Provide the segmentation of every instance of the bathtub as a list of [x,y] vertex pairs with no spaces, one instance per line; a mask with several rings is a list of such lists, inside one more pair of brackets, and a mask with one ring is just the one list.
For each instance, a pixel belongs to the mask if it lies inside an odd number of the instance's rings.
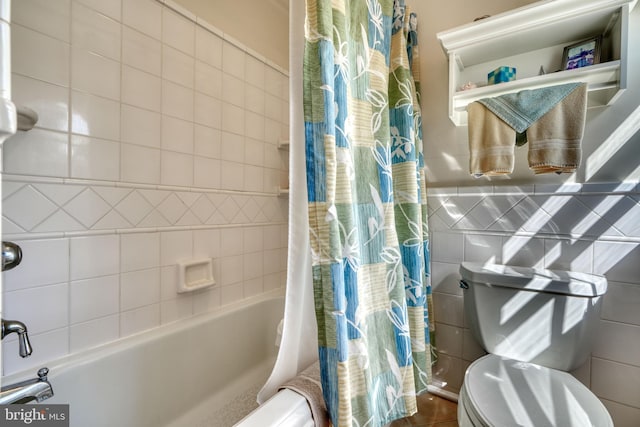
[[[128,427],[196,427],[232,425],[251,410],[238,414],[227,413],[241,398],[253,405],[256,392],[269,375],[277,353],[275,342],[277,325],[284,313],[284,296],[279,292],[247,300],[240,304],[229,305],[213,313],[201,315],[153,330],[135,335],[80,354],[76,354],[47,364],[50,370],[49,378],[56,396],[41,403],[66,403],[70,405],[70,425],[77,427],[110,427],[115,426]],[[35,376],[35,369],[2,378],[4,384]]]

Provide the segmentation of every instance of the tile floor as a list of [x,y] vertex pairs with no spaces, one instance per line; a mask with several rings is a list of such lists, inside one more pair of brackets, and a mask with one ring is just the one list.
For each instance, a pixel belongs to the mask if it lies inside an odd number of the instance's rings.
[[457,405],[456,403],[428,393],[418,397],[418,413],[413,416],[392,422],[386,427],[458,427],[457,416]]

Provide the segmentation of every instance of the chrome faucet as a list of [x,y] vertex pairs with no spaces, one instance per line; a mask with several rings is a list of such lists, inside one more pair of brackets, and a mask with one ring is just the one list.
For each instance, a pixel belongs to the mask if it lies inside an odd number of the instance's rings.
[[13,384],[1,388],[0,395],[0,404],[23,404],[34,400],[40,402],[49,398],[54,395],[52,387],[47,378],[49,369],[45,367],[37,371],[38,377]]
[[24,323],[14,320],[7,320],[1,319],[1,340],[7,335],[14,332],[18,334],[19,346],[19,352],[20,356],[24,358],[32,354],[32,348],[28,338],[27,329]]

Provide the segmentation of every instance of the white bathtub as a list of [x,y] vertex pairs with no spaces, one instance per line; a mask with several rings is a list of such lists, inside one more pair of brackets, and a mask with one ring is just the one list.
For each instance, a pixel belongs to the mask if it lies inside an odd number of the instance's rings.
[[[284,311],[284,297],[280,294],[271,294],[226,307],[214,313],[202,315],[154,330],[123,339],[111,344],[49,363],[49,378],[56,396],[41,403],[70,403],[70,426],[81,427],[128,427],[198,427],[231,425],[245,414],[229,422],[224,412],[245,393],[262,385],[270,372],[277,352],[275,345],[276,329]],[[3,378],[3,385],[35,375],[36,369]],[[255,394],[245,398],[255,402]]]

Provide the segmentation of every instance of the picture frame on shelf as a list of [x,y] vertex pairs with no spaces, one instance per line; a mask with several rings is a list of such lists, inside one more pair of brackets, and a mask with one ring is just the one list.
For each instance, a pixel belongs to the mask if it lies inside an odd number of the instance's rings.
[[567,46],[564,49],[562,63],[562,70],[568,70],[580,68],[600,63],[600,58],[602,38],[601,36],[595,36]]

